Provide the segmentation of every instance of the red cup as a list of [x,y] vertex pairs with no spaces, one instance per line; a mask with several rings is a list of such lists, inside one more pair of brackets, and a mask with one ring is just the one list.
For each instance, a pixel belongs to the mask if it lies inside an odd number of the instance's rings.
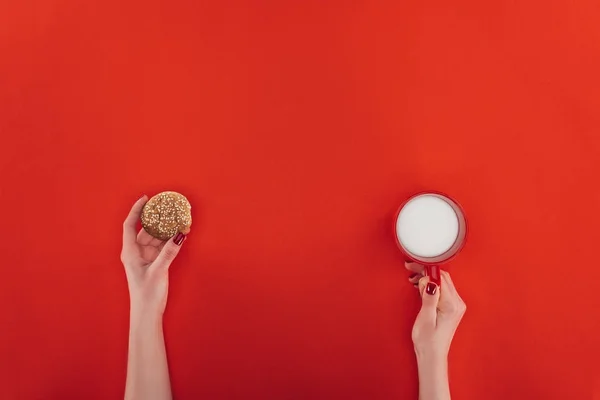
[[[424,265],[425,269],[425,275],[429,277],[431,281],[441,286],[440,265],[448,262],[456,257],[465,244],[467,233],[467,223],[464,211],[457,201],[442,193],[438,192],[421,192],[412,196],[402,203],[395,215],[394,224],[394,234],[396,242],[408,262],[415,262]],[[434,196],[439,198],[446,202],[455,212],[458,222],[458,234],[452,246],[442,254],[431,257],[423,257],[413,253],[404,247],[399,238],[397,230],[397,224],[400,213],[407,203],[421,196]]]

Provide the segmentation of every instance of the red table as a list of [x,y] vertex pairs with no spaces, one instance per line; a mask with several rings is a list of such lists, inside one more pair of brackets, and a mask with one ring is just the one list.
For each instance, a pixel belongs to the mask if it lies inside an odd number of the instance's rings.
[[418,190],[438,189],[458,198],[468,214],[471,235],[464,251],[449,268],[468,309],[451,351],[451,384],[456,399],[587,399],[600,388],[598,364],[600,325],[598,245],[600,221],[600,111],[600,9],[596,0],[561,1],[297,2],[255,1],[147,1],[5,0],[0,3],[0,206],[3,213],[0,246],[0,387],[5,399],[115,399],[123,396],[128,326],[128,294],[119,256],[121,223],[138,195],[176,189],[191,198],[195,221],[192,232],[173,268],[165,325],[174,394],[179,399],[416,399],[417,381],[410,331],[420,301],[409,283],[391,232],[393,212],[402,200]]

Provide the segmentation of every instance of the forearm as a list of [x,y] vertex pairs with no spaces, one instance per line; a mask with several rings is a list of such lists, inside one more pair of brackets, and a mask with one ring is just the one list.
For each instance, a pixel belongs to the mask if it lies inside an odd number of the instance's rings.
[[172,399],[168,367],[162,325],[162,317],[161,313],[145,312],[132,308],[130,318],[130,327],[128,361],[125,400],[168,400]]
[[450,400],[450,394],[448,374],[448,367],[447,356],[443,355],[417,355],[417,359],[419,380],[419,400]]

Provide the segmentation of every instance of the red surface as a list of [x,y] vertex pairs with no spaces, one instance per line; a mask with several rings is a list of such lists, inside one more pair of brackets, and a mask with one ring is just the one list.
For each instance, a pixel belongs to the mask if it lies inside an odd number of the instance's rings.
[[597,1],[322,2],[240,1],[233,2],[149,1],[1,0],[0,11],[0,208],[3,212],[0,247],[0,388],[5,399],[105,399],[122,397],[125,376],[128,306],[126,282],[119,260],[121,222],[137,196],[170,188],[188,195],[194,206],[195,226],[172,272],[172,283],[165,325],[174,392],[178,399],[416,399],[417,380],[409,332],[419,303],[389,229],[395,209],[409,194],[429,188],[447,192],[463,204],[470,221],[469,243],[449,268],[469,309],[452,346],[451,385],[456,399],[587,399],[597,390],[600,323],[598,247],[600,147],[600,8]]

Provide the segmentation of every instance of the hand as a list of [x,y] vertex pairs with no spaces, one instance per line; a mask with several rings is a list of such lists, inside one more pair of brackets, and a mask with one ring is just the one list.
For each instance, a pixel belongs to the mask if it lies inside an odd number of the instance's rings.
[[167,241],[162,241],[151,236],[143,229],[136,231],[136,226],[143,208],[148,199],[147,196],[143,196],[133,206],[123,225],[123,245],[121,255],[121,261],[123,262],[128,282],[132,311],[145,313],[149,312],[161,317],[166,307],[168,288],[168,273],[169,267],[179,252],[181,245],[185,239],[185,235],[179,233],[173,238]]
[[454,334],[466,310],[466,305],[458,294],[449,274],[441,270],[441,288],[433,282],[429,282],[429,278],[424,276],[424,267],[416,263],[406,263],[406,268],[414,273],[408,280],[417,286],[422,298],[422,306],[413,327],[412,337],[417,357],[438,358],[447,357]]

